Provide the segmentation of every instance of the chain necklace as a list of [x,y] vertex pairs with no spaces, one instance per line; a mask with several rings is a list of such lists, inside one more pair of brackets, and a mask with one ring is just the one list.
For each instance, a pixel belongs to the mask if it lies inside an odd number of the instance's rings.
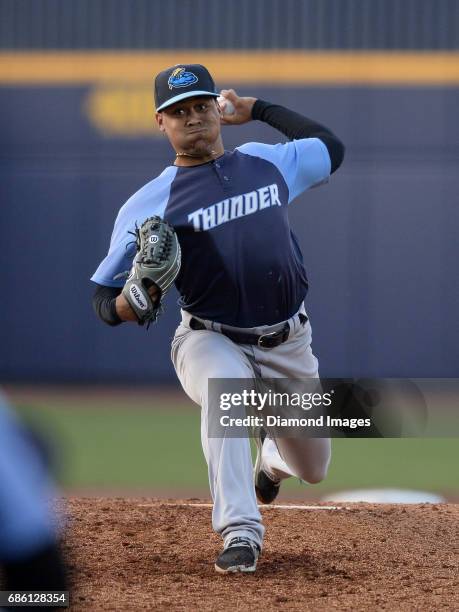
[[[195,155],[187,153],[182,152],[180,153],[176,153],[176,157],[187,157],[194,158],[194,159],[202,157],[201,155]],[[210,155],[215,155],[217,154],[215,150],[211,150],[210,153]]]

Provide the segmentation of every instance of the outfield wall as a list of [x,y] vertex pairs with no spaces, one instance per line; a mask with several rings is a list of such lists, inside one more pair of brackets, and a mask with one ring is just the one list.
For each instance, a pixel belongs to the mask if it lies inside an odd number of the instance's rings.
[[[383,75],[378,82],[370,82],[371,68],[349,83],[311,82],[302,72],[295,84],[291,77],[279,85],[269,74],[250,86],[246,77],[224,71],[219,86],[235,86],[241,94],[254,95],[284,104],[329,125],[347,145],[346,161],[327,186],[306,193],[291,206],[291,220],[303,248],[310,284],[307,308],[312,321],[314,350],[319,356],[322,375],[451,377],[459,375],[459,348],[457,264],[459,253],[457,237],[459,177],[458,75],[454,65],[441,83],[432,63],[419,80],[406,86]],[[166,315],[149,331],[128,324],[112,330],[98,321],[92,311],[90,277],[107,250],[114,217],[125,199],[174,160],[170,147],[154,128],[150,83],[144,79],[125,80],[90,78],[91,59],[88,55],[85,78],[77,71],[48,72],[49,80],[35,79],[29,60],[12,73],[11,64],[0,61],[0,128],[2,136],[0,175],[3,285],[0,378],[12,381],[72,381],[165,382],[175,380],[169,357],[169,343],[179,317],[175,294],[168,297]],[[225,144],[228,149],[250,140],[278,142],[277,132],[259,122],[223,130]]]
[[0,49],[172,49],[274,49],[458,49],[459,4],[456,0],[234,0],[230,3],[218,0],[77,0],[0,0]]

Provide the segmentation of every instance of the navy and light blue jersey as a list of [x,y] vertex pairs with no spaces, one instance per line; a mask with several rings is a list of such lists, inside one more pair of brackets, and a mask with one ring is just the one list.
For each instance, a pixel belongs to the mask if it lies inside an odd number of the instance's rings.
[[327,180],[330,174],[330,158],[326,146],[318,138],[308,138],[275,145],[248,143],[208,163],[190,167],[171,166],[133,195],[120,210],[116,220],[108,253],[91,279],[102,286],[123,287],[124,280],[114,280],[117,274],[130,269],[135,252],[132,233],[136,225],[140,226],[146,218],[157,215],[167,220],[176,230],[182,250],[182,267],[176,281],[181,307],[195,316],[238,327],[250,327],[273,324],[289,318],[298,310],[307,292],[308,284],[301,251],[288,219],[288,204],[304,191]]

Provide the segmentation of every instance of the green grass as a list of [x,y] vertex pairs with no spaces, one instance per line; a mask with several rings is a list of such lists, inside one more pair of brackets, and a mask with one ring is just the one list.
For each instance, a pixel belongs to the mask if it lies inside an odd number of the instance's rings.
[[[184,488],[201,491],[207,489],[207,471],[200,444],[199,408],[191,406],[131,409],[117,406],[112,409],[98,405],[72,406],[23,406],[18,409],[32,421],[37,421],[41,429],[50,433],[57,443],[62,485],[66,487],[96,488],[103,489],[135,488],[172,490]],[[326,481],[314,487],[317,492],[362,487],[393,487],[418,488],[441,492],[459,491],[457,475],[458,451],[457,439],[338,439],[333,441],[333,458]],[[298,482],[292,479],[285,484],[289,489],[298,491]]]

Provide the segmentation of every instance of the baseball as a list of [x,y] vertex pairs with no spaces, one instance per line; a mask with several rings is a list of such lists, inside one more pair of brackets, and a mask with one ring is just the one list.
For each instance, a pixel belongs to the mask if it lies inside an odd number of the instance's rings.
[[219,105],[224,115],[231,115],[235,113],[235,109],[234,106],[231,101],[226,98],[220,95],[217,99]]

